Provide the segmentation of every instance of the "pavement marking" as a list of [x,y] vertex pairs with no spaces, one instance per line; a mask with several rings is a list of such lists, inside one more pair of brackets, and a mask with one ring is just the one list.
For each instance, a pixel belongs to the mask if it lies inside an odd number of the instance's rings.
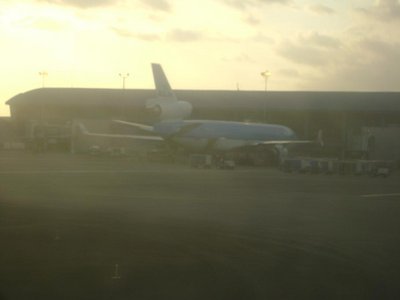
[[22,170],[24,171],[0,171],[0,174],[21,174],[25,175],[36,174],[82,174],[101,173],[155,173],[166,172],[163,170],[54,170],[32,171],[28,171]]
[[400,193],[387,193],[385,194],[370,194],[360,195],[361,197],[368,198],[386,197],[395,197],[400,196]]
[[20,175],[25,176],[33,176],[60,175],[77,175],[88,176],[96,174],[103,175],[112,174],[118,174],[147,175],[152,174],[156,175],[163,174],[193,174],[204,175],[204,173],[209,174],[216,174],[216,176],[236,176],[233,174],[242,174],[242,176],[247,176],[247,174],[260,174],[259,176],[270,179],[273,178],[279,180],[294,181],[298,180],[297,176],[290,176],[260,171],[261,170],[252,170],[247,169],[230,171],[231,170],[201,169],[200,170],[194,169],[152,169],[148,170],[142,169],[136,169],[132,170],[12,170],[8,171],[4,170],[0,171],[0,176],[8,175],[11,176],[16,176]]
[[[107,173],[172,173],[170,172],[179,173],[200,173],[202,170],[184,169],[178,169],[174,170],[166,169],[158,169],[148,170],[138,169],[136,170],[38,170],[34,171],[26,170],[0,171],[0,175],[10,175],[14,174],[31,175],[38,174],[36,175],[43,174],[80,174]],[[236,170],[235,173],[254,173],[254,171],[248,170]],[[215,173],[219,173],[223,174],[225,172],[215,170]],[[213,171],[211,170],[203,170],[204,171]]]

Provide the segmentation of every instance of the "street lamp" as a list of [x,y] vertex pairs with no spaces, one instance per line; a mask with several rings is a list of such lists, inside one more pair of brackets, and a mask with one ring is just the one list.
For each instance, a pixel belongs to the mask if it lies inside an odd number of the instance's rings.
[[122,79],[122,86],[124,90],[125,88],[125,83],[127,76],[128,78],[130,74],[128,73],[119,73],[119,75]]
[[[267,91],[267,85],[268,79],[271,75],[271,72],[270,72],[267,70],[263,72],[261,72],[261,76],[264,77],[265,81],[265,94]],[[266,100],[264,100],[264,105],[263,109],[264,119],[265,123],[267,120],[266,104]]]
[[261,72],[261,76],[264,77],[265,81],[265,91],[267,91],[267,85],[268,79],[271,75],[271,72],[270,72],[267,70],[263,72]]
[[45,77],[48,76],[48,72],[44,71],[42,71],[38,73],[42,78],[42,88],[44,88],[45,82]]

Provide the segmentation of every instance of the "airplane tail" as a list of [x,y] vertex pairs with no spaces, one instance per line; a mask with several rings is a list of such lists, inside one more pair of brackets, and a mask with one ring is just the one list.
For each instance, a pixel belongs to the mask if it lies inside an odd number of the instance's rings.
[[155,86],[156,87],[157,97],[148,99],[147,98],[145,106],[149,113],[150,114],[159,121],[164,120],[181,120],[191,115],[192,110],[192,106],[189,102],[183,101],[178,100],[170,85],[164,72],[161,65],[159,64],[152,63],[152,68]]
[[160,97],[169,97],[177,99],[176,98],[174,92],[173,92],[166,76],[163,70],[161,65],[153,63],[152,66],[153,76],[157,94]]

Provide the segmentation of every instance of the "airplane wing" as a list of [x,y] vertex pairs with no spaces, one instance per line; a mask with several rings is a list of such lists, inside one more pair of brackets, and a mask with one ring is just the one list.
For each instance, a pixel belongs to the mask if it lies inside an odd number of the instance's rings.
[[[203,124],[199,122],[200,123],[193,123],[187,124],[179,128],[180,129],[176,132],[171,134],[166,138],[171,139],[182,136]],[[125,121],[117,120],[113,120],[113,122],[120,124],[126,125],[135,128],[140,129],[147,132],[151,133],[155,133],[154,129],[152,126],[136,123]],[[164,139],[160,137],[161,140]]]
[[150,133],[154,133],[154,129],[153,126],[151,126],[143,124],[130,122],[126,121],[118,120],[113,120],[113,122],[120,124],[121,124],[133,127]]
[[87,132],[83,135],[94,137],[114,138],[124,138],[137,140],[154,141],[163,141],[165,140],[161,137],[157,136],[135,135],[113,134],[99,133],[93,133]]
[[255,142],[254,145],[282,145],[299,144],[310,144],[318,142],[314,140],[267,140],[269,141],[265,141]]
[[286,145],[311,144],[317,144],[321,146],[322,147],[324,146],[323,135],[322,137],[323,133],[322,130],[319,130],[316,139],[312,140],[272,140],[255,142],[253,146],[262,145]]
[[[74,125],[76,134],[77,133],[79,133],[86,136],[96,137],[113,138],[123,138],[139,140],[154,141],[162,141],[164,140],[161,136],[141,135],[117,134],[107,133],[95,133],[91,132],[85,127],[83,123],[79,122],[75,122]],[[119,123],[123,122],[124,123],[129,123],[129,125],[133,125],[132,124],[140,126],[141,129],[146,129],[153,128],[150,126],[121,121],[119,121]]]

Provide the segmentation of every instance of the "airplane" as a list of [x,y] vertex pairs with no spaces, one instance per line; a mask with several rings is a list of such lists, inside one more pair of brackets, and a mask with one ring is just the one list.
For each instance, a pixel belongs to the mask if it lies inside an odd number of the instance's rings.
[[[306,144],[315,143],[315,140],[299,140],[293,130],[288,127],[277,124],[269,124],[211,120],[184,120],[191,114],[192,108],[191,104],[185,101],[179,101],[174,93],[160,64],[152,64],[153,75],[158,97],[147,101],[146,108],[156,111],[158,113],[160,121],[151,126],[119,120],[114,120],[114,122],[136,128],[160,137],[161,140],[182,146],[187,149],[194,151],[228,151],[239,148],[252,146],[271,145],[281,147],[292,144]],[[322,132],[319,131],[317,141],[322,145]]]
[[287,153],[286,145],[318,143],[322,144],[322,132],[319,133],[317,140],[299,140],[293,130],[288,127],[276,124],[248,123],[244,122],[209,120],[189,120],[185,119],[191,114],[193,108],[189,102],[178,100],[170,85],[160,64],[152,64],[152,68],[155,85],[158,97],[147,100],[145,106],[150,111],[157,114],[159,121],[152,125],[139,124],[122,120],[113,120],[113,122],[129,126],[151,135],[122,135],[95,133],[90,133],[84,128],[83,124],[79,124],[81,131],[86,135],[91,136],[115,138],[126,138],[138,140],[161,142],[180,146],[191,151],[200,152],[226,152],[237,149],[249,147],[262,146],[273,146],[280,156]]

